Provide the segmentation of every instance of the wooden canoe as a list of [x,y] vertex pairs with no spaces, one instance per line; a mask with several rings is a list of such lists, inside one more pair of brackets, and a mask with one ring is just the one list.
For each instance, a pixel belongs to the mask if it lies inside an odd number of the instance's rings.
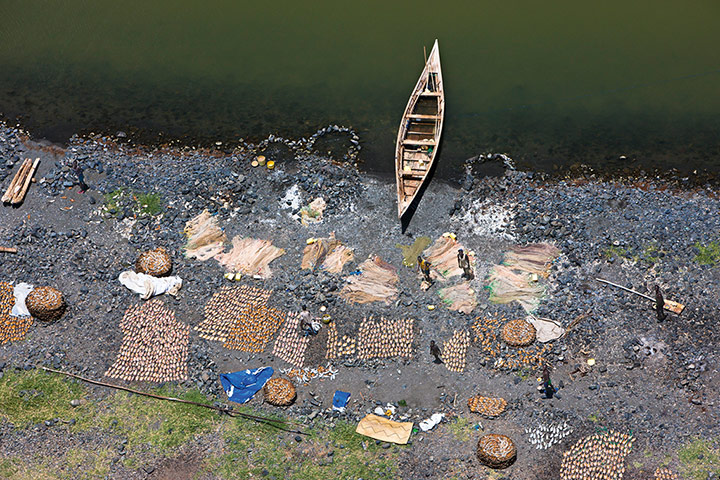
[[436,157],[441,135],[445,110],[444,88],[441,69],[438,41],[436,40],[417,83],[408,102],[401,121],[397,139],[395,155],[398,207],[398,217],[401,218],[411,204],[426,179]]

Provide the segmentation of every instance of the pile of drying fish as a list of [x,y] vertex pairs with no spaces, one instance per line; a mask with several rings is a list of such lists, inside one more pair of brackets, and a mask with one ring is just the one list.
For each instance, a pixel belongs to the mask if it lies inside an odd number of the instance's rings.
[[292,382],[286,379],[275,377],[267,381],[263,388],[263,394],[266,401],[271,404],[277,406],[286,406],[291,404],[294,400],[296,396],[296,390]]
[[529,435],[528,440],[531,444],[535,445],[537,449],[547,449],[556,444],[558,444],[573,431],[572,427],[565,422],[560,423],[549,423],[551,424],[540,423],[537,428],[525,428],[525,433]]
[[462,330],[458,331],[455,331],[451,339],[444,343],[442,355],[443,362],[449,371],[460,372],[465,371],[466,366],[467,352],[470,342],[470,336],[467,330]]
[[240,286],[223,286],[219,292],[215,293],[204,309],[205,315],[204,321],[195,328],[202,338],[218,341],[225,342],[241,316],[249,315],[252,310],[266,305],[272,292],[271,290],[266,290],[245,285]]
[[630,452],[635,438],[631,435],[608,431],[608,432],[591,435],[580,440],[568,451],[564,453],[564,457],[561,466],[560,476],[561,480],[621,480],[625,470],[625,458]]
[[239,316],[235,324],[233,325],[223,346],[229,349],[239,350],[258,353],[262,352],[286,318],[287,314],[280,310],[263,305],[248,310]]
[[498,398],[479,396],[475,396],[470,398],[469,398],[467,403],[471,412],[480,414],[489,418],[500,416],[505,410],[508,402],[502,398]]
[[344,335],[340,338],[334,323],[329,326],[326,353],[326,359],[333,359],[355,355],[356,351],[356,340],[346,335]]
[[27,332],[34,322],[31,316],[24,316],[20,317],[11,315],[12,309],[15,303],[14,290],[14,286],[6,282],[0,282],[0,346],[8,342],[23,340]]
[[281,329],[279,333],[273,349],[273,354],[289,363],[298,367],[302,367],[305,359],[305,353],[310,339],[306,336],[301,335],[299,327],[300,319],[299,313],[293,312],[288,314],[287,320]]
[[287,376],[292,380],[298,383],[302,383],[306,384],[315,379],[326,379],[334,380],[338,372],[338,370],[331,365],[329,364],[326,366],[319,366],[315,368],[308,367],[300,369],[281,369],[280,372]]
[[166,307],[161,300],[157,299],[132,306],[127,310],[120,324],[123,335],[123,341],[115,361],[105,374],[109,377],[130,381],[139,381],[162,382],[188,379],[188,368],[187,364],[189,337],[189,326],[175,319],[175,313]]
[[389,320],[382,318],[376,322],[371,319],[363,319],[358,332],[358,358],[364,360],[375,358],[386,358],[398,356],[408,357],[412,355],[413,330],[414,320],[408,319]]
[[[654,474],[654,480],[677,480],[678,478],[674,472],[668,468],[662,467],[658,467]],[[710,478],[710,476],[707,477]]]
[[507,322],[504,317],[492,316],[494,317],[482,318],[478,317],[476,321],[472,326],[476,341],[486,362],[490,363],[495,369],[514,369],[524,367],[535,367],[543,363],[543,355],[550,347],[546,345],[533,344],[527,347],[508,349],[500,339],[500,328]]

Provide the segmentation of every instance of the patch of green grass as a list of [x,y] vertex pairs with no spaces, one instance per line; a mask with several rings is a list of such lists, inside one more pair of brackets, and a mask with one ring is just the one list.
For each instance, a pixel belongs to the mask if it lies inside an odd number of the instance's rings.
[[20,461],[16,459],[5,458],[0,460],[0,478],[10,478],[14,476],[19,470],[18,463],[19,465]]
[[104,195],[105,205],[106,210],[111,214],[115,214],[121,209],[121,205],[123,202],[124,197],[128,196],[128,188],[122,187],[115,190]]
[[153,216],[162,213],[164,206],[163,200],[161,194],[156,193],[137,194],[137,203],[140,214],[144,216]]
[[709,440],[704,440],[698,438],[687,444],[683,448],[678,451],[678,457],[680,461],[683,472],[683,478],[705,480],[708,476],[710,472],[720,475],[720,448]]
[[638,259],[650,264],[655,264],[660,262],[661,256],[660,254],[664,254],[665,252],[659,248],[656,240],[644,245]]
[[332,428],[322,426],[314,429],[307,429],[309,435],[303,436],[301,442],[295,442],[295,434],[284,432],[266,425],[249,423],[242,419],[236,419],[223,426],[225,444],[223,454],[208,461],[207,469],[227,480],[259,477],[264,475],[297,480],[312,480],[322,478],[358,478],[391,479],[398,478],[392,449],[384,450],[371,439],[355,433],[356,424],[347,422],[339,422]]
[[449,429],[453,434],[457,440],[457,441],[462,442],[468,441],[471,437],[472,429],[470,420],[466,417],[458,416],[455,420],[447,424]]
[[102,478],[106,478],[110,471],[110,466],[112,458],[117,454],[109,448],[94,449],[90,451],[86,449],[75,448],[67,451],[62,461],[62,467],[57,472],[61,479],[76,480],[88,480]]
[[603,250],[602,253],[603,256],[608,259],[613,257],[622,258],[628,258],[629,251],[622,247],[611,245]]
[[713,241],[706,245],[702,245],[700,242],[696,242],[694,246],[698,249],[699,253],[695,256],[694,260],[701,265],[717,265],[720,261],[720,243]]
[[[109,408],[99,417],[99,425],[127,437],[129,448],[147,444],[153,447],[155,451],[165,452],[190,440],[194,435],[207,432],[220,420],[217,414],[211,410],[196,406],[159,400],[118,391],[107,401]],[[207,403],[205,396],[197,390],[183,391],[163,386],[151,392],[161,396],[175,397],[201,403]]]
[[604,419],[598,414],[590,414],[588,418],[590,421],[597,424],[598,423],[604,423]]
[[66,421],[75,419],[76,423],[71,429],[75,430],[85,428],[90,424],[94,409],[90,403],[76,407],[70,405],[70,400],[83,398],[88,392],[82,384],[53,373],[48,373],[41,370],[23,371],[17,371],[9,370],[0,380],[0,417],[4,418],[18,428],[25,428],[38,423],[56,418]]

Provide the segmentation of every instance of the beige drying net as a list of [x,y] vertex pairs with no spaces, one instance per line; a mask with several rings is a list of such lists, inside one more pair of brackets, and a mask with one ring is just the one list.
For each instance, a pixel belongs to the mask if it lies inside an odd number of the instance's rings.
[[362,273],[356,276],[352,275],[345,278],[348,283],[343,288],[340,293],[340,296],[349,302],[360,303],[367,303],[381,301],[388,303],[398,295],[398,291],[396,285],[398,281],[396,270],[393,266],[382,260],[378,257],[374,257],[367,260],[359,265],[359,269]]
[[185,254],[188,258],[196,258],[202,261],[205,261],[222,252],[227,238],[225,234],[220,227],[216,216],[212,215],[206,210],[187,222],[185,227],[184,232],[188,239],[184,248]]
[[232,249],[226,253],[221,253],[216,256],[217,261],[231,272],[238,272],[250,275],[258,275],[263,278],[268,278],[272,275],[269,265],[272,261],[284,254],[285,250],[274,246],[267,240],[248,238],[234,237],[232,241]]

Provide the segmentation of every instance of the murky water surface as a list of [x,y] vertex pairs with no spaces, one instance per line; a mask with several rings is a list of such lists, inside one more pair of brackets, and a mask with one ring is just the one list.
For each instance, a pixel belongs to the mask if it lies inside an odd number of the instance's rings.
[[525,166],[548,171],[581,163],[622,171],[626,167],[720,170],[720,3],[714,1],[678,2],[584,2],[490,1],[446,2],[416,1],[312,2],[162,1],[2,0],[0,20],[0,111],[9,119],[18,118],[34,135],[61,142],[74,132],[124,130],[139,139],[177,138],[204,143],[263,137],[270,133],[298,137],[329,124],[352,125],[364,140],[363,158],[366,169],[382,173],[393,170],[393,144],[402,111],[423,64],[423,48],[439,38],[446,88],[447,115],[437,174],[452,177],[464,159],[483,152],[506,152]]

